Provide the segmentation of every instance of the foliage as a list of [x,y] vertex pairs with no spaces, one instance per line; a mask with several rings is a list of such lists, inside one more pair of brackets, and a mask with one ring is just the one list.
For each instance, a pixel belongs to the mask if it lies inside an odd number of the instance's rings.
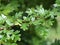
[[16,45],[17,45],[16,42],[21,40],[20,37],[19,31],[9,30],[1,30],[0,33],[0,44],[7,45],[11,45],[9,44]]
[[[37,2],[34,0],[32,0],[29,2],[28,0],[24,1],[26,0],[17,0],[19,1],[15,0],[1,0],[0,3],[1,3],[0,6],[0,27],[1,33],[0,34],[4,35],[3,36],[3,38],[1,38],[1,43],[2,41],[4,45],[9,45],[7,44],[11,45],[9,44],[15,45],[16,42],[19,41],[20,41],[17,45],[21,45],[19,44],[24,45],[26,44],[24,43],[29,43],[26,45],[38,45],[42,43],[43,41],[47,39],[47,34],[49,30],[53,25],[54,21],[56,18],[55,19],[56,13],[55,8],[52,9],[54,10],[50,10],[44,9],[45,7],[44,6],[44,2],[43,4],[42,2],[43,6],[38,3],[38,2],[42,0],[38,0]],[[21,38],[20,37],[19,35],[21,34]],[[36,3],[32,4],[34,2],[33,1]],[[47,5],[46,9],[48,7]],[[10,36],[11,33],[12,36]],[[17,31],[18,29],[19,31]],[[20,33],[18,32],[20,31]],[[19,40],[21,39],[21,41]],[[12,31],[13,30],[15,31]]]

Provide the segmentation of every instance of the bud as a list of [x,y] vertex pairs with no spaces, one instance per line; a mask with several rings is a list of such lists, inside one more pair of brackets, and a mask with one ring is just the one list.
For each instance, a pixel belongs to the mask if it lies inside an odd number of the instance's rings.
[[1,38],[4,36],[0,35],[0,39]]
[[35,17],[33,17],[32,16],[31,21],[35,21]]
[[2,18],[6,19],[7,17],[3,14],[1,14]]
[[23,16],[24,21],[27,17],[25,16]]
[[59,6],[57,4],[53,4],[54,8],[55,7]]

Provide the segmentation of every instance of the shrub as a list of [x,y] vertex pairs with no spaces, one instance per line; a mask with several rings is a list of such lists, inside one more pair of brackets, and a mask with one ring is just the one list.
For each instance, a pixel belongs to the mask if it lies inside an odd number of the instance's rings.
[[[25,45],[25,43],[29,43],[26,45],[31,45],[29,44],[34,45],[38,45],[46,39],[47,39],[47,35],[48,31],[53,25],[55,19],[56,13],[55,11],[51,10],[44,9],[42,5],[38,6],[40,5],[33,6],[36,4],[38,4],[35,0],[35,2],[32,6],[31,2],[30,4],[26,4],[26,2],[30,2],[26,0],[27,1],[21,0],[16,1],[18,0],[1,0],[0,3],[1,1],[0,8],[0,31],[1,29],[0,33],[1,39],[0,37],[1,44],[6,45],[10,44],[8,45],[12,44],[13,45],[17,45],[17,41],[20,41],[19,43],[21,43],[18,45],[22,44],[20,45]],[[20,34],[19,32],[20,30]],[[33,4],[33,1],[32,2]],[[21,41],[20,40],[21,38]],[[35,43],[36,42],[38,43]]]

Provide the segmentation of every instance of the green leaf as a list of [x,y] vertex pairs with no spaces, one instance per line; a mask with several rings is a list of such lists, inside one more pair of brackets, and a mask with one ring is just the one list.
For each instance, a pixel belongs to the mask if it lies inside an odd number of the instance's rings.
[[26,23],[22,23],[21,29],[25,30],[23,31],[28,30],[28,26],[30,26]]

